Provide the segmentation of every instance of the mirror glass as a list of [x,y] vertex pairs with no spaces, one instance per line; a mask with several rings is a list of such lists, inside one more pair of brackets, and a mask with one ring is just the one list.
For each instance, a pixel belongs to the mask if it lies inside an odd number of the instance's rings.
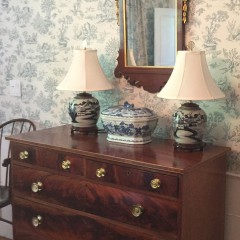
[[177,15],[177,0],[127,0],[125,7],[125,26],[126,48],[127,59],[126,64],[128,66],[156,66],[173,67],[175,63],[176,51],[176,45],[177,33],[176,29]]
[[116,77],[120,77],[124,76],[130,84],[139,87],[143,87],[144,90],[153,93],[159,92],[168,80],[172,72],[175,62],[177,51],[185,49],[184,44],[184,31],[185,23],[187,18],[188,0],[115,0],[117,5],[117,13],[120,30],[120,46],[119,50],[118,63],[114,72]]

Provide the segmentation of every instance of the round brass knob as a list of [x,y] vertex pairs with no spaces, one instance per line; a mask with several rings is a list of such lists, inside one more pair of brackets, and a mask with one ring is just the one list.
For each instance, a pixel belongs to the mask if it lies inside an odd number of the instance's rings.
[[19,153],[19,158],[22,160],[27,159],[29,155],[30,154],[26,151],[23,151]]
[[32,218],[32,224],[34,227],[38,227],[41,223],[42,225],[42,218],[39,214],[38,216]]
[[100,168],[96,170],[96,176],[99,178],[104,177],[106,173],[105,169],[104,168]]
[[160,188],[161,184],[161,183],[160,179],[155,179],[151,180],[151,183],[150,184],[153,189],[155,189]]
[[137,204],[138,205],[133,205],[132,210],[132,214],[134,217],[138,217],[142,215],[144,209],[143,208],[141,205]]
[[42,190],[42,188],[43,184],[40,182],[34,182],[33,184],[32,182],[31,188],[32,192],[36,193]]
[[66,170],[69,169],[70,169],[71,163],[69,160],[66,160],[62,161],[62,169]]

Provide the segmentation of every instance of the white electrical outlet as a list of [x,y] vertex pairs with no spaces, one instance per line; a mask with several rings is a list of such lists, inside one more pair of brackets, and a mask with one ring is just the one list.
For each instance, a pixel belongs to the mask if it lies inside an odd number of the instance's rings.
[[20,98],[21,94],[21,85],[20,80],[10,80],[10,95],[13,96],[19,96]]

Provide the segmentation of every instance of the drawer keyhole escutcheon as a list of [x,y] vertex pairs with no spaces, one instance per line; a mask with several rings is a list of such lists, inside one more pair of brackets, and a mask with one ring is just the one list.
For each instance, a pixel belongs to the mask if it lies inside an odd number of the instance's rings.
[[19,153],[19,158],[22,160],[27,159],[29,155],[30,154],[26,151],[23,151]]
[[36,193],[41,191],[42,189],[43,184],[40,182],[34,182],[33,184],[32,182],[31,188],[32,192]]
[[143,213],[144,208],[140,205],[138,203],[137,205],[133,205],[132,208],[132,214],[134,217],[138,217],[142,215]]
[[96,170],[96,176],[99,178],[104,177],[106,173],[105,169],[104,168],[100,168]]
[[151,183],[150,184],[153,189],[155,189],[160,188],[161,184],[161,183],[160,179],[155,179],[151,180]]
[[34,227],[38,227],[41,223],[42,225],[42,218],[39,214],[38,216],[32,218],[32,224]]
[[62,169],[66,170],[69,169],[70,169],[71,163],[69,160],[63,160],[62,163]]

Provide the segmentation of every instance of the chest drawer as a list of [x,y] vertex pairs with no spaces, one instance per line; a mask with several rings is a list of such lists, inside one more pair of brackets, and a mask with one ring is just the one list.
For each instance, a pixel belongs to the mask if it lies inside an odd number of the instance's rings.
[[176,201],[171,201],[163,199],[159,197],[151,197],[145,194],[140,194],[136,192],[119,189],[99,184],[98,185],[87,181],[86,188],[86,210],[87,212],[101,216],[124,223],[126,223],[146,229],[151,230],[158,232],[170,233],[177,236],[178,229],[179,211],[180,207]]
[[39,204],[18,198],[14,198],[14,226],[15,240],[64,240],[68,239],[75,240],[171,240],[175,239],[171,235],[162,237],[156,234],[144,231],[140,229],[128,227],[127,225],[118,225],[113,222],[107,221],[103,219],[96,218],[86,215],[82,215],[78,212]]
[[131,191],[126,191],[119,188],[114,188],[106,185],[98,184],[74,177],[59,175],[15,165],[12,168],[13,178],[12,187],[15,195],[43,201],[50,203],[59,205],[86,212],[117,221],[130,224],[134,226],[138,226],[145,229],[176,234],[178,227],[178,204],[174,201],[167,201],[163,199],[155,197],[151,197]]
[[131,167],[110,164],[106,162],[102,161],[95,161],[87,158],[86,165],[86,176],[87,178],[95,180],[99,182],[107,182],[119,185],[121,185],[141,190],[148,191],[162,195],[165,195],[171,197],[177,198],[179,193],[179,180],[177,175],[170,175],[162,173],[143,170]]
[[38,171],[34,169],[20,166],[16,165],[12,165],[12,173],[13,177],[12,184],[14,194],[18,195],[48,202],[80,210],[84,210],[86,205],[86,181],[80,181],[79,179],[64,175],[64,176],[57,174],[53,174],[49,172],[42,171]]
[[73,174],[83,175],[84,173],[84,162],[85,158],[80,155],[73,154],[64,152],[61,152],[46,148],[36,148],[28,145],[18,144],[13,144],[12,152],[12,156],[14,160],[20,163],[26,163],[39,166],[44,167],[66,173]]

